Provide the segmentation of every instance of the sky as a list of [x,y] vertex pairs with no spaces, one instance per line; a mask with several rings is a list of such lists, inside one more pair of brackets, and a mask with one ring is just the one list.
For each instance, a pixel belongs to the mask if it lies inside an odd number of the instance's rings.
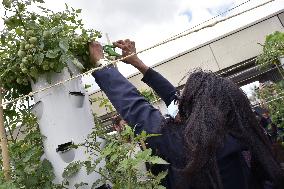
[[[107,32],[112,42],[120,39],[130,39],[136,42],[137,50],[141,50],[159,42],[200,23],[242,3],[246,0],[160,0],[68,0],[45,0],[47,7],[55,11],[62,11],[65,3],[75,8],[81,8],[83,22],[87,28],[93,28],[102,32],[103,37]],[[196,46],[245,25],[257,20],[265,16],[284,8],[284,0],[275,0],[275,1],[263,7],[232,19],[209,29],[206,29],[149,51],[138,56],[149,66],[162,61]],[[252,0],[249,3],[225,15],[225,17],[244,10],[267,1],[268,0]],[[119,69],[125,76],[135,73],[137,70],[120,62]],[[92,83],[95,81],[89,78],[85,78],[83,82]],[[104,37],[99,42],[108,43],[105,37]],[[4,24],[0,22],[0,31]],[[0,7],[0,16],[3,12]],[[92,90],[96,88],[95,85]]]

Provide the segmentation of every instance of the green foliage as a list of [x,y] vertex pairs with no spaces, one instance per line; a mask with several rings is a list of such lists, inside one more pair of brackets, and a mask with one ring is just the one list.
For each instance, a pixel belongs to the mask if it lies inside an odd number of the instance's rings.
[[267,36],[266,37],[265,43],[263,46],[263,53],[257,57],[257,63],[263,66],[264,67],[275,64],[279,64],[279,62],[278,58],[284,55],[284,33],[282,32],[277,31]]
[[[270,102],[265,104],[268,109],[273,122],[273,123],[277,124],[277,126],[284,129],[284,99],[279,97],[283,96],[284,94],[284,80],[281,80],[281,81],[277,83],[273,83],[269,85],[267,85],[260,89],[256,90],[256,94],[258,99],[262,99],[266,101],[270,101]],[[272,100],[276,98],[278,98],[280,99],[274,101]]]
[[70,178],[76,174],[81,168],[83,165],[83,163],[78,161],[77,161],[70,163],[65,169],[62,175],[63,178],[65,179]]
[[114,110],[114,109],[111,103],[108,98],[100,97],[96,97],[98,98],[94,98],[90,101],[93,102],[99,102],[99,107],[102,108],[100,107],[105,107],[109,112],[113,112]]
[[43,138],[39,131],[39,128],[36,117],[35,117],[30,113],[28,105],[23,105],[20,107],[12,107],[8,110],[6,109],[4,113],[5,123],[6,130],[8,130],[9,148],[9,152],[12,170],[11,174],[12,178],[12,182],[4,182],[3,174],[1,175],[0,182],[0,188],[27,188],[31,189],[46,188],[54,188],[55,186],[52,182],[54,175],[52,166],[50,162],[46,159],[40,160],[43,154],[43,146],[42,142]]
[[[88,56],[89,56],[87,43],[101,36],[100,32],[93,30],[85,30],[79,15],[82,10],[70,8],[66,5],[65,11],[61,12],[54,12],[38,4],[45,2],[42,0],[3,0],[2,3],[5,9],[4,15],[2,15],[4,22],[4,29],[1,33],[0,52],[0,78],[2,83],[6,89],[14,89],[27,88],[31,80],[36,81],[39,75],[51,72],[60,72],[67,64],[67,62],[74,63],[80,69],[85,70],[91,67]],[[30,7],[35,4],[41,13],[31,12]],[[19,92],[26,93],[31,89],[27,90],[19,90]]]
[[[64,172],[64,175],[72,176],[84,165],[88,174],[95,172],[101,175],[101,179],[97,180],[92,185],[92,189],[102,184],[112,183],[114,189],[142,189],[165,188],[160,185],[161,180],[168,174],[164,172],[154,176],[150,171],[143,171],[143,166],[145,163],[156,164],[168,164],[165,160],[153,155],[151,149],[140,150],[139,145],[150,137],[155,137],[159,136],[154,134],[150,135],[143,132],[139,135],[135,135],[133,130],[128,125],[121,133],[113,135],[107,134],[97,118],[96,120],[96,128],[88,137],[85,143],[78,145],[86,147],[86,153],[93,155],[100,155],[96,161],[77,162],[70,164]],[[103,148],[101,142],[96,142],[98,137],[102,137],[107,141]],[[106,163],[104,167],[98,166],[102,163]]]
[[157,102],[158,97],[153,91],[149,90],[143,90],[141,91],[140,92],[140,93],[145,99],[151,103],[155,102],[156,100]]
[[4,183],[0,183],[0,189],[18,189],[18,187],[16,187],[16,185],[14,183],[10,182],[6,182]]

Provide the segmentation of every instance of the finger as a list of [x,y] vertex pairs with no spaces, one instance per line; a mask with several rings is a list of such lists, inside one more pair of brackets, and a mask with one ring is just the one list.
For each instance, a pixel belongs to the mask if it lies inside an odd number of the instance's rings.
[[124,41],[123,40],[119,40],[115,42],[112,44],[116,46],[117,45],[124,45]]
[[127,55],[131,53],[130,52],[125,50],[122,51],[123,55]]

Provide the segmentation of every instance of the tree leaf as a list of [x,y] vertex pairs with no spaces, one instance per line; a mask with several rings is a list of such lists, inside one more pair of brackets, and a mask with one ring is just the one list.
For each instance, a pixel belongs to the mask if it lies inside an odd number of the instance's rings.
[[47,57],[52,59],[57,57],[58,55],[58,51],[54,50],[48,50],[46,54],[44,55]]
[[60,40],[59,45],[60,48],[65,52],[67,52],[69,48],[68,40],[66,39],[62,39],[64,40]]
[[62,26],[58,26],[54,27],[50,30],[51,34],[55,34],[61,31],[63,28]]
[[155,157],[151,157],[149,162],[153,164],[170,164],[161,158],[157,156],[153,156]]
[[15,30],[16,34],[21,35],[23,34],[23,30],[22,32],[21,28],[16,28]]
[[85,84],[84,88],[87,89],[91,87],[93,85]]
[[76,13],[81,13],[82,9],[78,9],[77,8]]
[[34,61],[35,59],[36,64],[41,65],[44,59],[44,54],[42,53],[38,53],[40,54],[36,54],[34,57]]
[[77,162],[73,162],[68,165],[64,170],[63,174],[62,175],[63,178],[69,178],[73,176],[78,173],[78,172],[84,164],[82,162],[76,161]]
[[84,66],[78,61],[79,60],[75,58],[72,62],[74,65],[82,71],[84,68]]

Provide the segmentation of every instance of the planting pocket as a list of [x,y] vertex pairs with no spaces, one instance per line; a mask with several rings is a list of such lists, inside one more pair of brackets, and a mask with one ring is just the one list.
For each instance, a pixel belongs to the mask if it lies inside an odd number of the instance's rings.
[[85,94],[81,92],[69,92],[69,97],[70,95],[71,101],[72,103],[75,107],[80,108],[82,107],[84,102]]
[[68,163],[72,162],[75,158],[75,151],[73,147],[72,148],[73,142],[68,142],[63,144],[58,145],[57,149],[56,150],[56,151],[64,162]]

